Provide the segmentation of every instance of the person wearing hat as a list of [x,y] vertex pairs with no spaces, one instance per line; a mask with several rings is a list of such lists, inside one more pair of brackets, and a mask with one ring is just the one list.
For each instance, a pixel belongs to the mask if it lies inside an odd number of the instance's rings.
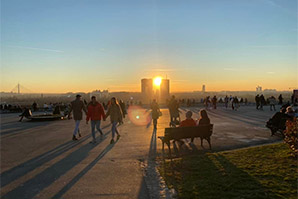
[[79,140],[76,138],[76,134],[79,133],[79,137],[81,137],[79,130],[80,121],[82,120],[82,111],[84,111],[87,116],[86,106],[85,108],[84,102],[81,99],[81,95],[77,94],[79,95],[76,95],[76,99],[75,100],[71,102],[70,106],[70,110],[69,115],[73,112],[73,118],[75,121],[75,128],[73,133],[73,137],[72,140]]

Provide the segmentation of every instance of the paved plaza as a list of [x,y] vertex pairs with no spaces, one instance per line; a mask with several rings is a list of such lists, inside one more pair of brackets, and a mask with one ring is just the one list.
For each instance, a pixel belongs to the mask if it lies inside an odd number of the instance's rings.
[[[69,120],[38,122],[31,122],[26,119],[22,122],[18,122],[18,114],[1,114],[1,198],[21,199],[30,198],[115,198],[119,199],[126,198],[150,198],[142,170],[142,163],[152,156],[161,153],[161,141],[156,138],[164,134],[164,128],[169,126],[169,114],[167,109],[162,109],[162,116],[158,121],[158,128],[156,134],[150,125],[136,125],[135,121],[126,117],[123,125],[117,127],[122,137],[114,144],[110,144],[111,135],[109,121],[102,122],[104,136],[100,137],[97,133],[97,144],[91,144],[90,124],[86,126],[85,119],[81,123],[80,129],[82,136],[78,141],[71,141],[75,121]],[[215,127],[211,139],[213,151],[224,150],[280,141],[280,136],[271,136],[270,130],[265,127],[265,123],[274,113],[266,106],[264,111],[257,111],[254,106],[242,107],[237,111],[220,107],[216,110],[208,110],[208,114]],[[193,118],[198,118],[199,107],[192,107],[188,108],[181,108],[181,117],[185,119],[185,111],[190,110],[194,112]],[[207,142],[203,142],[207,149],[201,148],[199,139],[195,139],[195,149],[190,148],[190,150],[201,150],[209,151]],[[143,119],[141,115],[136,119]]]

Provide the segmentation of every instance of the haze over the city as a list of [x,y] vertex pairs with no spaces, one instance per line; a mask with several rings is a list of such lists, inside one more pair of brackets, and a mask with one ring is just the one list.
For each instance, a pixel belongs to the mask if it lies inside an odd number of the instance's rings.
[[31,0],[1,0],[1,91],[10,92],[19,83],[33,92],[42,93],[87,92],[97,89],[108,89],[112,91],[141,91],[140,82],[141,78],[160,76],[171,80],[171,92],[202,90],[202,84],[207,85],[207,90],[215,91],[228,90],[255,90],[256,85],[260,85],[264,88],[280,90],[289,90],[298,86],[297,47],[297,0],[260,0],[242,1],[236,0],[228,1],[216,0],[212,1],[148,0],[125,1],[119,0],[99,1],[95,0],[83,1],[72,0],[68,1],[54,0],[35,1]]

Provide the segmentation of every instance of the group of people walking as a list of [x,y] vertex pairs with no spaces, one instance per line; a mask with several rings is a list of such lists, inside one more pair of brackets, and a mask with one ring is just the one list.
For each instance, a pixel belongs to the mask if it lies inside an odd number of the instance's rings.
[[[277,101],[275,97],[273,96],[271,96],[266,100],[263,94],[259,95],[258,93],[255,97],[256,109],[259,110],[263,110],[263,106],[267,104],[270,105],[270,111],[276,111],[275,105],[277,104]],[[281,94],[278,97],[278,103],[279,105],[283,105],[283,98]]]
[[107,112],[105,114],[104,108],[101,103],[97,101],[95,96],[91,96],[91,102],[87,105],[87,109],[82,98],[81,100],[81,95],[76,95],[76,99],[70,103],[70,113],[73,113],[73,118],[75,122],[75,126],[72,139],[74,140],[78,140],[76,135],[78,134],[80,138],[81,136],[79,127],[81,121],[83,117],[83,111],[86,115],[86,124],[88,124],[91,119],[91,127],[92,139],[91,143],[96,143],[95,129],[97,129],[99,133],[103,136],[103,133],[100,126],[101,124],[101,120],[105,121],[107,117],[110,117],[110,121],[112,125],[111,132],[112,130],[112,138],[110,142],[112,145],[115,141],[114,138],[117,133],[117,140],[121,137],[117,128],[117,125],[123,123],[123,113],[121,108],[118,102],[115,97],[111,98],[109,103]]

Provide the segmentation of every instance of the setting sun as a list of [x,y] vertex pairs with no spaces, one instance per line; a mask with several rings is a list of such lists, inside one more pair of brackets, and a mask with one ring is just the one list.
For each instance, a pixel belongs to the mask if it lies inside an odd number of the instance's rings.
[[155,77],[154,80],[154,85],[159,87],[162,81],[162,78],[160,77]]

